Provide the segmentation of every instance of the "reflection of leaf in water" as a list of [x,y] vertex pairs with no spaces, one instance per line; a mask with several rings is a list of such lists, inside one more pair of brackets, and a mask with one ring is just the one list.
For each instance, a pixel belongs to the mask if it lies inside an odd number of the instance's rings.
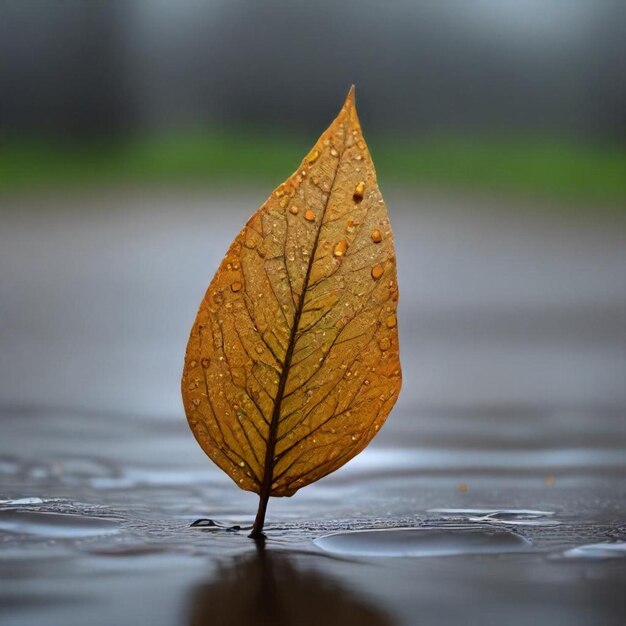
[[261,495],[253,535],[260,535],[269,496],[291,496],[299,489],[338,469],[366,447],[385,421],[398,396],[401,383],[396,312],[398,293],[393,235],[372,162],[357,115],[352,88],[341,111],[291,177],[278,187],[248,222],[231,245],[204,297],[188,342],[182,386],[185,410],[193,433],[208,456],[242,488]]
[[255,555],[237,559],[229,566],[219,570],[213,581],[197,587],[191,596],[189,626],[331,626],[336,624],[343,626],[389,626],[392,622],[386,614],[359,599],[355,595],[313,570],[301,570],[287,556],[262,550]]

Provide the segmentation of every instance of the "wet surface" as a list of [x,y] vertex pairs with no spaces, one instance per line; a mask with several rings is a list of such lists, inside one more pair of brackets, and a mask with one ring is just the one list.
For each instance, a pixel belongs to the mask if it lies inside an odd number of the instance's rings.
[[541,217],[505,220],[494,213],[476,214],[477,225],[461,207],[445,209],[424,197],[419,215],[402,193],[387,198],[398,239],[405,390],[387,425],[369,448],[340,471],[294,495],[270,502],[266,549],[260,552],[246,536],[256,509],[256,496],[239,490],[201,452],[183,420],[177,388],[186,336],[205,285],[232,234],[259,202],[252,198],[223,198],[207,245],[206,197],[180,204],[174,214],[167,198],[138,199],[126,212],[105,208],[57,208],[48,214],[27,206],[14,207],[0,232],[2,374],[0,382],[0,624],[12,625],[344,624],[623,625],[625,616],[626,560],[626,431],[623,351],[619,344],[625,298],[622,271],[625,256],[618,227],[543,223]]

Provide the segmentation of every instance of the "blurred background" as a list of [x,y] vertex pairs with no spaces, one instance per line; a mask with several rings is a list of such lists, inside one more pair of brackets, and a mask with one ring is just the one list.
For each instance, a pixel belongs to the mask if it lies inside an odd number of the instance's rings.
[[360,112],[384,180],[507,189],[577,201],[583,199],[625,204],[626,81],[624,77],[624,4],[618,0],[520,0],[416,2],[410,0],[318,2],[310,3],[182,0],[174,5],[164,0],[4,1],[0,9],[0,138],[0,189],[56,183],[140,181],[260,181],[272,184],[289,169],[335,111],[351,82],[358,86]]
[[[337,614],[337,623],[374,623],[421,623],[623,625],[624,565],[597,565],[595,543],[620,540],[611,553],[623,558],[626,503],[626,4],[621,0],[319,0],[315,2],[218,0],[0,0],[0,422],[0,620],[8,624],[199,624],[223,609],[225,624],[252,620],[298,609],[279,593],[261,607],[256,594],[240,595],[242,580],[267,590],[267,562],[227,560],[231,553],[251,551],[244,533],[205,533],[188,525],[199,516],[246,525],[256,510],[256,496],[239,491],[200,451],[185,423],[179,386],[187,337],[202,296],[231,240],[271,191],[291,173],[338,111],[351,84],[395,233],[400,289],[399,322],[404,388],[389,421],[370,447],[339,472],[289,498],[270,502],[270,547],[297,548],[275,564],[276,579]],[[432,524],[442,529],[450,507],[470,526],[481,521],[525,535],[508,539],[533,551],[518,558],[475,561],[463,555],[463,540],[453,536],[447,549],[456,559],[379,560],[368,565],[317,557],[310,539],[336,529]],[[498,553],[506,546],[488,534],[484,551]]]
[[[2,341],[0,394],[6,404],[114,405],[120,409],[180,415],[178,379],[186,337],[199,301],[225,249],[246,219],[293,169],[338,110],[350,84],[356,83],[359,111],[396,230],[401,282],[404,356],[410,381],[400,403],[510,402],[621,405],[626,398],[624,350],[624,219],[626,215],[626,6],[609,0],[484,0],[480,2],[326,1],[313,3],[179,0],[32,1],[5,0],[0,6],[0,204],[2,215],[0,334]],[[33,358],[39,364],[33,381]]]

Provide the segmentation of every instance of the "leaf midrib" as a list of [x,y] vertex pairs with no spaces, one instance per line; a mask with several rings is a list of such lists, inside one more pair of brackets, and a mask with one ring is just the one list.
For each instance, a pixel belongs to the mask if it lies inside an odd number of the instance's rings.
[[320,218],[319,226],[310,256],[298,304],[295,310],[294,319],[282,369],[270,424],[265,457],[263,477],[259,494],[261,498],[269,497],[272,487],[274,469],[275,451],[280,414],[284,392],[290,369],[301,317],[303,309],[313,264],[314,263],[326,212],[333,192],[335,183],[345,148],[339,154],[328,194]]

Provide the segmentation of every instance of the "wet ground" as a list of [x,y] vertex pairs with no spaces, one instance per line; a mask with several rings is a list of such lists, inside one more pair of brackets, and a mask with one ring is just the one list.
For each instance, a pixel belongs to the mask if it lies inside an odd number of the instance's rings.
[[[177,388],[186,336],[205,288],[226,246],[264,194],[103,192],[97,197],[18,197],[0,199],[0,420],[0,623],[4,625],[353,624],[516,624],[621,625],[626,621],[626,364],[624,352],[626,302],[624,222],[616,218],[548,216],[537,208],[391,190],[386,195],[397,239],[401,294],[400,325],[405,389],[387,425],[368,449],[339,472],[289,498],[270,502],[266,549],[260,553],[246,536],[256,509],[256,496],[239,491],[199,450],[183,419]],[[215,521],[189,527],[199,517]]]

